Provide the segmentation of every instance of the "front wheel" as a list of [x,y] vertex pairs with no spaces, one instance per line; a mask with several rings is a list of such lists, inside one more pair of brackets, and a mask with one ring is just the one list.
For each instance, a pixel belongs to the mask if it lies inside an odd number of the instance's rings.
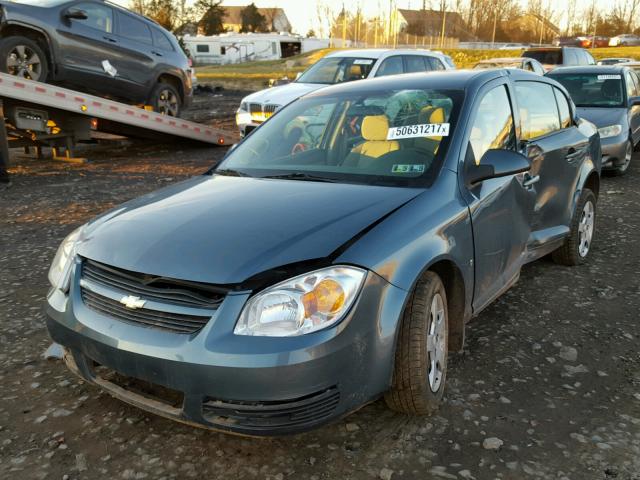
[[389,408],[402,413],[414,415],[427,415],[437,410],[442,399],[446,380],[448,348],[448,316],[447,299],[445,289],[438,275],[428,271],[418,282],[404,311],[396,347],[395,364],[392,387],[385,395],[385,400]]
[[0,41],[0,71],[22,78],[42,82],[46,82],[48,77],[48,67],[46,54],[38,44],[29,38],[20,36],[11,36]]
[[615,169],[609,170],[608,173],[610,173],[614,176],[619,176],[624,175],[627,171],[630,165],[633,153],[634,148],[633,143],[631,139],[629,139],[626,144],[625,152],[625,156],[623,160],[623,163],[615,167]]
[[150,99],[150,103],[154,111],[169,116],[178,117],[180,113],[182,104],[180,94],[174,86],[168,83],[160,82],[156,86],[152,92]]
[[562,246],[552,253],[553,260],[561,265],[574,266],[584,263],[591,249],[595,230],[596,212],[596,206],[597,202],[594,194],[590,189],[584,188],[581,194],[571,224],[570,233]]

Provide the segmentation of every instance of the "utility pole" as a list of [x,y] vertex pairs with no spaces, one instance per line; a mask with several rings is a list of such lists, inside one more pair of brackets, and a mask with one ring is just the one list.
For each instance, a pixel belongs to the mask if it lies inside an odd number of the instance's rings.
[[492,35],[492,47],[494,46],[495,42],[496,31],[497,25],[497,16],[498,18],[497,8],[494,14],[493,30]]
[[343,2],[342,16],[343,14],[343,22],[342,41],[342,48],[346,48],[346,11]]
[[442,8],[442,26],[441,31],[440,48],[444,48],[445,31],[446,13],[446,0],[442,0],[441,4]]

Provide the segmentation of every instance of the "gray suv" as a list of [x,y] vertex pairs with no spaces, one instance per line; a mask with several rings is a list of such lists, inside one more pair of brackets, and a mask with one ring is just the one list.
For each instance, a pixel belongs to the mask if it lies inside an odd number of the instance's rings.
[[571,47],[541,47],[539,48],[531,48],[524,51],[521,56],[534,59],[540,62],[544,67],[547,72],[554,68],[562,66],[578,66],[595,65],[596,63],[591,54],[586,49]]
[[91,0],[20,0],[16,2],[0,0],[0,71],[32,80],[63,84],[73,88],[122,101],[152,105],[156,111],[177,117],[182,107],[190,103],[192,95],[190,63],[174,36],[154,22],[111,3]]

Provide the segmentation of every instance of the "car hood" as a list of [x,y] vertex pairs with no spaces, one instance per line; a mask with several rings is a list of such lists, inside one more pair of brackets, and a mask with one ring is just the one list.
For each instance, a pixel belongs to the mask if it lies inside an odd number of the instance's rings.
[[270,88],[256,92],[244,98],[242,102],[251,102],[265,104],[271,104],[284,106],[306,94],[327,86],[324,84],[315,84],[294,82],[292,83]]
[[258,274],[279,267],[300,262],[325,259],[359,233],[419,194],[422,189],[221,176],[216,175],[198,177],[126,203],[88,224],[78,248],[78,255],[110,265],[136,272],[187,280],[223,285],[239,284]]
[[627,110],[624,108],[605,108],[583,107],[577,107],[577,112],[578,116],[587,120],[594,124],[599,128],[600,128],[616,124],[621,124],[626,130],[626,124]]

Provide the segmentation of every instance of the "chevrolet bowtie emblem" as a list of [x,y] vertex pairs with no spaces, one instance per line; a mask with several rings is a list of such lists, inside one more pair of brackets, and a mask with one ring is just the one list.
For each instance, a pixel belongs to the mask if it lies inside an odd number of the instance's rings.
[[134,296],[129,295],[122,298],[119,302],[129,309],[138,309],[144,307],[146,300],[142,300],[140,297]]

